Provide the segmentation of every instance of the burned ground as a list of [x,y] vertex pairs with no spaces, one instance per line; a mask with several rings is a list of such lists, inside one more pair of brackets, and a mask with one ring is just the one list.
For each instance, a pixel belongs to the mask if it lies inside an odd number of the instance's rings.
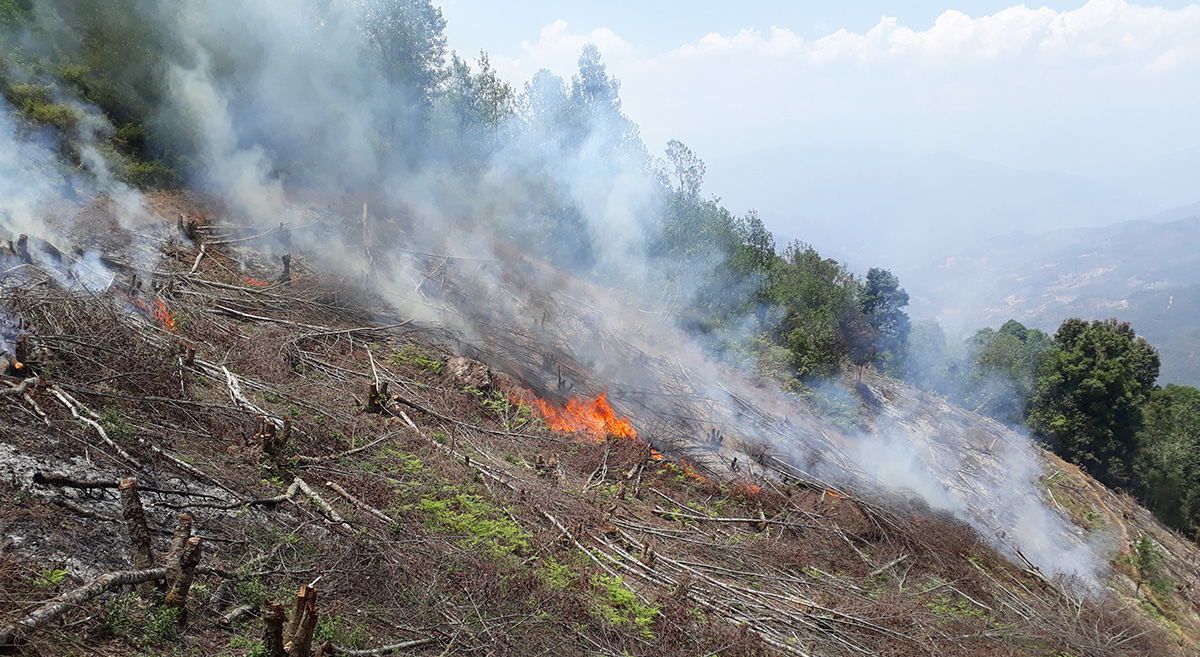
[[[646,391],[644,380],[614,383],[613,401],[641,430],[642,438],[594,437],[551,432],[519,394],[529,386],[553,401],[606,387],[571,362],[570,343],[541,345],[557,352],[550,366],[524,346],[539,339],[536,302],[526,324],[493,331],[523,345],[483,342],[396,314],[380,299],[294,253],[285,277],[279,259],[250,240],[234,242],[202,207],[183,197],[162,197],[153,266],[114,255],[105,261],[112,280],[87,287],[39,250],[32,265],[6,261],[1,312],[23,344],[28,370],[3,379],[0,413],[0,628],[15,623],[45,602],[105,573],[130,569],[130,543],[114,488],[62,485],[137,478],[160,562],[181,511],[191,514],[205,550],[183,628],[152,589],[117,588],[38,629],[19,632],[21,654],[262,654],[260,610],[268,600],[290,603],[301,584],[317,588],[316,644],[328,641],[344,654],[401,644],[410,654],[855,655],[1182,655],[1195,648],[1194,548],[1065,464],[1047,485],[1064,514],[1100,533],[1120,524],[1107,591],[1093,598],[996,552],[962,522],[912,500],[831,486],[790,469],[754,437],[706,434],[686,417],[656,415],[671,390]],[[868,376],[870,423],[924,428],[926,420],[896,411],[895,398],[921,395]],[[949,416],[982,452],[996,435],[992,424],[926,398],[931,413]],[[198,221],[190,237],[177,231],[178,213]],[[36,483],[37,474],[63,476],[58,484]],[[462,352],[489,363],[454,361]],[[526,275],[547,275],[531,263]]]

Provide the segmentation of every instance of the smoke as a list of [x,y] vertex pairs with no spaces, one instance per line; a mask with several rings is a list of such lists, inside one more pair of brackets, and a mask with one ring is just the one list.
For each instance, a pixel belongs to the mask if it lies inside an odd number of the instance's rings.
[[[547,73],[538,75],[497,133],[498,143],[473,142],[472,118],[435,110],[441,100],[430,95],[428,62],[401,49],[397,34],[437,48],[437,34],[404,32],[406,26],[437,23],[418,0],[331,2],[209,0],[145,4],[145,13],[163,33],[162,93],[155,120],[167,140],[189,146],[188,173],[194,185],[217,197],[246,232],[288,223],[290,242],[269,244],[274,251],[295,250],[325,266],[353,273],[407,316],[455,329],[465,348],[548,392],[555,378],[578,391],[608,386],[612,400],[663,426],[651,436],[716,470],[753,448],[788,454],[822,478],[849,488],[907,491],[972,525],[998,549],[1020,552],[1051,573],[1088,575],[1097,564],[1061,519],[1047,510],[1035,482],[1041,466],[1024,439],[995,426],[976,431],[992,438],[984,445],[964,412],[926,400],[873,401],[873,431],[840,430],[806,412],[798,400],[706,357],[703,349],[665,314],[618,301],[600,282],[618,285],[636,302],[656,302],[665,276],[647,255],[662,208],[662,192],[633,124],[620,113],[619,99],[596,54],[570,84]],[[3,227],[42,228],[46,199],[65,184],[53,175],[55,159],[44,145],[21,139],[6,121],[0,133],[1,185],[16,180]],[[114,181],[99,148],[81,151],[98,188],[133,216],[141,196]],[[696,438],[712,427],[735,438],[720,448],[698,450]],[[869,388],[857,397],[826,394],[833,404],[851,405],[878,393]],[[308,218],[341,216],[339,223],[303,230]],[[422,21],[406,24],[383,7],[399,7]],[[683,277],[682,299],[695,294],[695,277]],[[748,314],[732,331],[753,331],[754,318]],[[325,208],[306,207],[300,198],[321,198]]]

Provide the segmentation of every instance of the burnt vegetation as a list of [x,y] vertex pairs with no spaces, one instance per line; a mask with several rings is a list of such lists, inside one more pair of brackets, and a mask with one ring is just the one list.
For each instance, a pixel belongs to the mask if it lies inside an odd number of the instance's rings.
[[[379,312],[368,295],[351,304],[334,278],[301,267],[297,279],[260,287],[270,270],[233,274],[242,268],[219,246],[193,246],[136,296],[61,286],[37,263],[5,281],[6,340],[23,341],[25,378],[6,376],[0,430],[6,452],[0,524],[6,537],[0,593],[6,650],[30,654],[279,654],[379,654],[398,649],[412,653],[567,654],[1170,654],[1174,642],[1146,619],[1108,599],[1091,600],[998,556],[961,523],[925,510],[892,510],[813,480],[758,477],[719,481],[678,458],[659,457],[643,439],[553,432],[520,400],[518,384],[445,349],[437,334],[400,318],[359,319]],[[135,477],[145,520],[123,511],[116,483]],[[149,562],[136,554],[139,521],[149,539]],[[195,570],[190,586],[179,584],[184,563]],[[159,300],[170,316],[153,314]]]

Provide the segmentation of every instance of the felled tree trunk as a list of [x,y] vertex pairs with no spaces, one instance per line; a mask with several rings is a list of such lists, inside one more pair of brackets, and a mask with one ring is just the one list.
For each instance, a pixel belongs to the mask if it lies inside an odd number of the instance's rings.
[[283,627],[285,620],[285,611],[282,604],[275,602],[269,602],[263,609],[262,615],[264,623],[263,636],[263,642],[267,657],[287,657],[283,639]]
[[134,567],[138,570],[148,570],[154,568],[154,559],[150,534],[146,521],[144,512],[137,489],[137,481],[133,478],[122,479],[118,487],[120,494],[122,514],[131,543],[131,556]]
[[181,624],[186,621],[186,611],[185,607],[189,591],[194,580],[196,568],[202,556],[203,546],[202,540],[198,536],[187,539],[186,544],[179,558],[178,571],[171,588],[164,598],[164,605],[171,608],[181,609],[179,620]]
[[106,574],[77,589],[62,595],[36,609],[13,624],[0,628],[0,654],[10,654],[21,642],[21,633],[38,629],[48,625],[69,611],[109,591],[125,585],[141,584],[165,577],[165,568],[140,571],[121,571]]

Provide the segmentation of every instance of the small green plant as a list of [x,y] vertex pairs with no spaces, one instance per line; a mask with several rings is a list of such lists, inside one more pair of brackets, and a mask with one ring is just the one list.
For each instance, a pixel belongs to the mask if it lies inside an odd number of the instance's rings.
[[416,368],[422,371],[434,373],[440,373],[444,367],[444,363],[434,355],[428,353],[415,345],[409,344],[398,350],[393,350],[387,361],[394,365],[402,365]]
[[134,625],[134,615],[138,608],[138,596],[134,594],[125,594],[114,598],[105,604],[100,619],[96,634],[99,639],[128,637]]
[[601,589],[601,596],[596,603],[596,609],[600,616],[613,625],[632,627],[645,639],[653,639],[654,635],[649,626],[661,610],[658,606],[640,602],[634,593],[626,588],[621,578],[595,574],[592,579],[593,584]]
[[126,420],[120,409],[115,406],[107,406],[101,414],[100,423],[104,428],[109,437],[118,440],[132,437],[136,432],[136,428]]
[[315,643],[319,644],[328,641],[336,645],[348,647],[354,649],[363,649],[367,647],[371,639],[371,634],[360,625],[349,627],[343,616],[326,616],[320,618],[314,632]]
[[462,535],[465,547],[483,549],[498,557],[527,550],[529,535],[499,508],[489,504],[477,494],[458,493],[447,499],[422,498],[417,505],[429,515],[426,525],[432,529]]
[[1140,578],[1160,600],[1164,600],[1170,595],[1174,593],[1176,588],[1173,582],[1163,574],[1162,569],[1164,558],[1162,554],[1149,537],[1142,535],[1133,544],[1134,562]]
[[541,577],[548,587],[552,589],[561,591],[565,590],[574,582],[575,578],[569,567],[556,561],[552,558],[548,558],[543,563],[540,572]]
[[143,644],[155,645],[173,642],[178,634],[180,609],[169,607],[153,607],[147,612],[146,623],[141,639]]
[[37,586],[49,588],[57,585],[62,582],[65,577],[70,571],[63,569],[43,568],[34,582]]

